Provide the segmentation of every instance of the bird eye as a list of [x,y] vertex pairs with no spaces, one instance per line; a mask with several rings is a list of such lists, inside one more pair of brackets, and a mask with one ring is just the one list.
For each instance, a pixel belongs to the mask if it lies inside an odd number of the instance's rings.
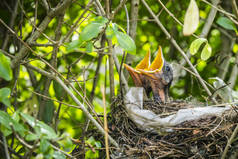
[[170,71],[170,67],[168,66],[165,67],[166,72],[169,72]]

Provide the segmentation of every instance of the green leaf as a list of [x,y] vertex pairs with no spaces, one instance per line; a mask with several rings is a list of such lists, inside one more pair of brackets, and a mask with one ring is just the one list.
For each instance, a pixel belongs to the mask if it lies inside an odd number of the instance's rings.
[[0,91],[0,102],[1,102],[7,106],[8,106],[12,105],[10,104],[9,95],[10,97],[10,92],[11,92],[9,88],[1,88]]
[[25,138],[27,141],[33,141],[39,139],[39,136],[35,134],[27,134]]
[[49,148],[50,148],[50,144],[49,141],[48,141],[44,138],[43,137],[40,141],[40,151],[44,153],[46,153]]
[[81,41],[87,41],[92,39],[98,36],[98,34],[102,31],[105,26],[105,22],[106,23],[109,21],[105,18],[101,17],[97,17],[95,21],[92,22],[85,27],[80,34],[79,39]]
[[201,53],[201,59],[205,61],[206,60],[211,56],[212,50],[211,46],[207,43],[206,44],[203,49]]
[[101,148],[102,146],[100,142],[99,141],[95,141],[95,145],[97,148]]
[[106,34],[107,38],[112,39],[115,35],[114,31],[111,25],[109,25],[106,30]]
[[12,70],[10,66],[10,59],[8,58],[0,51],[0,77],[1,77],[6,80],[9,81],[12,79]]
[[13,120],[9,114],[3,111],[0,111],[0,122],[3,126],[9,130],[10,133],[12,129],[10,125],[12,124],[13,129],[17,132],[19,132],[22,136],[25,131],[24,126],[19,123],[18,123],[14,120]]
[[233,22],[229,19],[225,17],[219,17],[217,21],[215,22],[226,29],[231,30],[237,31],[236,30],[236,28]]
[[63,97],[64,99],[65,93],[65,92],[61,85],[57,82],[55,81],[53,81],[53,88],[55,92],[55,96],[58,100],[62,100]]
[[183,32],[184,36],[188,36],[192,34],[197,30],[199,23],[199,9],[197,5],[195,0],[190,0],[190,3],[185,15],[184,21]]
[[45,123],[51,123],[52,119],[53,119],[54,111],[54,104],[52,100],[47,100],[45,104],[46,109],[47,107],[47,111],[45,111],[44,115],[43,113],[43,118],[42,118]]
[[75,49],[80,47],[82,43],[83,42],[79,40],[75,40],[71,42],[66,45],[66,50],[69,52]]
[[93,50],[93,43],[90,41],[89,41],[86,46],[86,51],[87,53],[91,53]]
[[98,23],[105,24],[108,22],[108,19],[104,17],[100,16],[94,18],[96,19],[92,22],[94,23]]
[[8,128],[7,128],[3,125],[1,123],[0,128],[0,129],[4,136],[10,136],[8,135],[12,134],[12,130]]
[[119,46],[120,46],[124,49],[130,53],[135,53],[136,51],[136,46],[133,39],[128,35],[124,33],[117,31],[115,32],[117,40],[119,44]]
[[55,151],[53,155],[53,158],[58,159],[66,159],[66,157],[64,156],[65,155],[58,151]]
[[45,135],[45,138],[48,139],[54,139],[58,137],[54,130],[49,126],[43,122],[38,120],[33,117],[29,115],[24,113],[20,113],[21,115],[27,122],[36,132],[42,135]]
[[190,46],[190,54],[195,55],[197,53],[199,49],[202,44],[203,43],[208,41],[204,38],[197,38],[199,39],[194,40]]

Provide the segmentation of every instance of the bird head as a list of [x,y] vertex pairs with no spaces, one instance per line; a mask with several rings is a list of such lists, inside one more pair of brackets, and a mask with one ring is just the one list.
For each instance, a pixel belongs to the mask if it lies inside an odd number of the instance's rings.
[[125,64],[124,65],[129,72],[136,86],[145,88],[147,95],[149,95],[151,89],[154,97],[154,100],[160,103],[164,103],[168,101],[168,91],[173,79],[173,73],[172,68],[169,63],[166,62],[163,56],[162,49],[159,45],[159,48],[156,56],[151,65],[150,62],[150,51],[149,51],[140,63],[137,65],[135,69]]

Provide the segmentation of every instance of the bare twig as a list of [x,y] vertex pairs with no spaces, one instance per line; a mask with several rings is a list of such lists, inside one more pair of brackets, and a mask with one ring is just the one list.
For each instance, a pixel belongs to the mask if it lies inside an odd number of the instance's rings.
[[[112,41],[111,39],[107,39],[108,44],[109,48],[108,48],[109,64],[109,72],[110,88],[110,101],[112,102],[115,95],[114,76],[114,71],[113,66],[114,68],[114,63],[112,55]],[[112,18],[111,17],[110,8],[110,4],[109,0],[106,0],[106,14],[108,19]]]
[[234,87],[237,79],[238,71],[238,53],[237,51],[235,58],[235,62],[231,72],[230,77],[228,81],[228,83],[230,83],[229,87],[230,86],[232,89]]
[[[83,17],[84,17],[85,13],[87,13],[87,12],[89,8],[92,4],[93,0],[90,0],[86,7],[85,7],[84,11],[77,20],[71,27],[71,28],[67,33],[63,39],[62,39],[60,43],[68,42],[69,40],[69,38],[76,29],[78,28],[79,24],[78,24]],[[89,14],[85,17],[87,18],[90,14]],[[84,18],[83,22],[85,20]]]
[[[212,94],[203,81],[203,80],[199,74],[196,69],[192,64],[189,59],[186,55],[185,53],[180,47],[175,40],[174,40],[166,29],[156,16],[154,13],[145,1],[146,0],[142,0],[142,2],[152,16],[155,20],[156,22],[162,30],[166,35],[167,37],[171,42],[184,58],[191,68],[194,73],[196,74],[198,79],[205,90],[210,97]],[[212,100],[216,103],[217,103],[215,99]]]
[[[41,34],[39,33],[43,32],[46,28],[54,16],[55,16],[59,13],[64,9],[68,7],[71,1],[72,0],[65,0],[64,2],[59,5],[51,11],[49,13],[44,19],[39,26],[39,30],[35,31],[33,35],[28,38],[26,42],[29,43],[34,42]],[[11,66],[13,68],[17,66],[21,60],[22,59],[28,54],[29,50],[30,49],[25,46],[23,46],[20,50],[18,54],[16,56],[12,61]],[[3,22],[2,19],[1,22]]]
[[[36,26],[37,14],[38,14],[38,0],[35,1],[35,13],[34,13],[35,15],[34,15],[34,22],[33,22],[34,26]],[[32,34],[34,33],[35,30],[35,27],[33,27],[33,29],[32,29]],[[20,5],[21,6],[21,5]],[[23,10],[23,9],[22,9]],[[23,11],[24,12],[24,11]]]
[[116,68],[118,73],[119,73],[120,73],[121,82],[122,82],[123,88],[125,88],[126,93],[129,89],[127,81],[122,71],[121,74],[120,72],[120,64],[115,52],[113,52],[112,56],[113,56]]
[[[54,41],[59,41],[62,33],[61,32],[61,28],[63,23],[65,11],[61,11],[63,12],[59,15],[58,22],[58,24],[55,31],[55,37]],[[47,100],[46,100],[43,98],[40,103],[39,106],[39,118],[40,120],[44,119],[44,115],[47,108],[46,107]],[[57,55],[59,46],[56,44],[53,49],[53,53],[52,54],[50,64],[51,62],[52,68],[53,66],[56,70],[57,68]],[[49,94],[49,88],[52,80],[51,78],[47,78],[44,85],[44,89],[43,94],[46,96],[50,95]],[[60,110],[59,108],[58,111]]]
[[230,146],[231,146],[232,143],[234,138],[235,138],[238,132],[238,123],[237,125],[231,136],[228,141],[223,153],[221,159],[225,159]]
[[[104,130],[101,126],[92,116],[84,106],[77,98],[70,90],[63,82],[60,78],[56,76],[56,77],[53,78],[63,87],[63,88],[71,97],[80,107],[85,114],[92,122],[98,129],[100,133],[102,133],[104,136],[106,132]],[[109,136],[109,140],[114,146],[119,147],[119,146],[113,138],[109,135],[108,138]]]
[[[80,106],[79,107],[92,122],[98,129],[100,133],[103,133],[101,134],[105,135],[105,131],[104,130],[101,126],[93,117],[88,111],[85,107],[71,91],[58,76],[52,74],[39,68],[33,66],[29,64],[25,64],[28,65],[26,66],[36,71],[45,76],[50,77],[57,81],[62,87],[71,97],[75,102],[76,103]],[[110,142],[115,146],[118,148],[119,148],[119,146],[115,140],[109,135],[108,137]],[[73,85],[69,83],[70,87],[74,89],[72,90],[76,90]]]
[[230,0],[232,1],[232,5],[233,11],[236,16],[237,20],[238,18],[238,8],[236,2],[236,0]]
[[[13,12],[11,15],[11,17],[9,25],[10,28],[14,28],[13,27],[15,21],[16,15],[17,17],[18,5],[18,0],[16,0]],[[8,35],[9,31],[8,32],[7,30],[6,35],[3,41],[2,48],[4,51],[6,49],[9,39],[9,33]]]
[[131,38],[135,40],[136,36],[137,24],[138,17],[139,7],[139,0],[133,0],[131,1],[131,5],[130,20],[131,18],[130,30],[129,34],[131,37]]
[[222,40],[223,38],[222,43],[221,50],[219,55],[218,68],[219,68],[218,77],[219,77],[223,80],[224,80],[227,74],[230,62],[231,55],[231,51],[233,47],[233,46],[235,43],[235,39],[230,39],[224,35],[222,33],[221,36]]
[[50,8],[48,4],[47,0],[42,0],[43,5],[45,8],[47,12],[48,12]]
[[95,0],[95,2],[98,7],[100,11],[102,16],[105,16],[106,14],[100,2],[98,1],[100,0]]
[[[93,100],[95,92],[95,88],[96,88],[99,77],[99,72],[101,65],[103,57],[102,51],[103,52],[105,51],[101,50],[99,52],[98,59],[97,68],[96,68],[94,77],[92,90],[90,94],[90,97],[91,101]],[[105,40],[104,36],[102,36],[101,41],[101,47],[104,48],[105,44]]]
[[111,158],[110,157],[109,154],[109,150],[108,137],[108,133],[107,118],[107,114],[106,110],[107,112],[106,105],[106,101],[105,92],[106,94],[105,90],[105,86],[102,86],[101,89],[103,101],[104,115],[104,124],[105,138],[106,155],[107,159]]
[[9,153],[7,141],[5,136],[3,134],[2,137],[4,146],[4,150],[6,158],[6,159],[10,159],[10,154]]
[[128,0],[121,0],[119,4],[112,12],[109,19],[114,19],[114,17],[120,9],[124,6],[127,1]]

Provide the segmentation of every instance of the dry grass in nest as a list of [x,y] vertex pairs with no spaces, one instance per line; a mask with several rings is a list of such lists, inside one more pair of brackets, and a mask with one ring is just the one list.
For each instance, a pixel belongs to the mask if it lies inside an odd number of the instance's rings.
[[[237,119],[227,115],[220,117],[210,117],[190,122],[185,122],[175,127],[171,127],[172,132],[163,134],[159,134],[151,132],[144,131],[137,127],[129,118],[122,100],[118,98],[112,108],[111,113],[110,129],[109,133],[119,144],[122,149],[123,153],[114,153],[114,157],[125,158],[207,158],[220,158],[229,138],[237,124]],[[183,101],[175,101],[164,105],[160,105],[151,101],[146,101],[144,104],[144,109],[151,110],[157,114],[162,114],[167,115],[175,112],[182,108],[195,107],[191,104]],[[238,158],[238,140],[232,143],[227,156],[231,157]]]

